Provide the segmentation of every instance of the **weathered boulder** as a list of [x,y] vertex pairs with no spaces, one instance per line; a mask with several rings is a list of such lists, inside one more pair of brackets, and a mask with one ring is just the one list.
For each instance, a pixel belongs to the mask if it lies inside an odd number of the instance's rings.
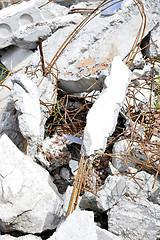
[[23,154],[12,142],[5,134],[0,139],[0,180],[1,184],[0,193],[0,229],[4,232],[16,231],[20,231],[26,233],[39,233],[46,230],[50,229],[55,229],[60,219],[62,206],[62,202],[61,197],[57,190],[56,186],[53,184],[52,179],[47,171],[37,164],[33,162],[31,158]]

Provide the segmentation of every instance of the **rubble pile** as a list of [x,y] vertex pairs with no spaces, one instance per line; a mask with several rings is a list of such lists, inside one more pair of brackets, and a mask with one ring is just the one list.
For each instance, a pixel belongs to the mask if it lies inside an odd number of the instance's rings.
[[[147,0],[143,1],[123,0],[118,3],[114,0],[101,5],[102,1],[82,0],[69,0],[61,1],[32,0],[21,1],[0,10],[0,53],[1,57],[0,70],[0,240],[16,240],[47,239],[52,240],[89,239],[100,240],[104,239],[113,240],[158,240],[160,236],[160,181],[159,177],[160,121],[160,42],[159,20],[160,4],[156,1]],[[81,186],[78,193],[77,202],[73,202],[78,177],[82,177]],[[143,31],[142,37],[132,49],[137,34]],[[85,159],[84,168],[85,173],[81,171],[81,159]],[[73,203],[75,210],[70,215],[68,210]],[[131,55],[138,46],[136,54]],[[144,31],[140,28],[144,23]]]

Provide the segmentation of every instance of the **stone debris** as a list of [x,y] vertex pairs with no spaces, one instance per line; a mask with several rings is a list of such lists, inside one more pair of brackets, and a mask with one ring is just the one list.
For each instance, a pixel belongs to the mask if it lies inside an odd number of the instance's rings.
[[13,84],[12,83],[10,80],[11,79],[7,79],[5,82],[5,85],[10,88],[8,88],[1,86],[0,87],[0,122],[3,114],[3,112],[4,112],[7,105],[8,100],[10,93],[10,89],[11,89]]
[[0,228],[3,232],[16,231],[20,231],[24,233],[41,233],[42,231],[55,229],[60,220],[62,205],[62,200],[60,195],[57,190],[56,186],[53,184],[52,179],[47,171],[40,166],[33,162],[31,158],[23,154],[12,142],[6,135],[3,135],[0,140],[0,172],[1,190],[0,207]]
[[15,69],[17,65],[18,65],[32,54],[34,53],[30,50],[26,49],[22,49],[16,46],[10,46],[7,50],[6,52],[6,49],[0,49],[1,60],[8,69],[11,70],[11,68]]
[[20,237],[17,238],[17,237],[10,236],[9,234],[5,235],[0,236],[0,240],[43,240],[41,238],[36,236],[32,235],[31,234]]
[[[124,173],[129,171],[128,168],[129,167],[133,167],[137,164],[134,161],[135,158],[132,155],[130,151],[130,143],[125,139],[121,139],[121,140],[115,143],[112,151],[114,155],[112,158],[112,163],[113,167],[117,169],[119,173]],[[128,159],[127,155],[131,155],[130,156]],[[125,162],[124,160],[125,158]]]
[[55,133],[53,137],[51,138],[47,138],[42,142],[42,146],[39,148],[39,152],[37,156],[38,159],[41,163],[47,165],[45,166],[50,166],[52,170],[56,170],[58,168],[64,165],[68,164],[71,158],[71,155],[67,148],[66,143],[66,138],[62,135]]
[[[40,126],[41,120],[41,115],[40,111],[39,94],[36,85],[28,78],[24,75],[20,75],[18,74],[11,78],[13,85],[10,97],[0,123],[1,129],[0,134],[7,134],[10,138],[15,144],[21,144],[20,149],[24,151],[24,147],[27,141],[29,140],[27,147],[28,154],[33,156],[35,153],[37,147],[37,143],[42,139]],[[23,142],[23,144],[20,143]]]
[[89,211],[85,211],[75,210],[65,221],[61,223],[61,224],[57,229],[55,233],[48,239],[51,240],[63,240],[65,235],[65,240],[75,239],[79,240],[83,239],[84,240],[96,240],[97,238],[96,229],[94,221],[94,216],[93,212]]
[[72,158],[69,162],[69,166],[72,172],[72,174],[76,176],[78,168],[78,161],[72,160]]
[[96,225],[97,240],[121,240],[121,238],[120,238],[114,234],[108,231],[97,226]]
[[129,199],[124,197],[121,201],[110,210],[108,216],[108,230],[118,236],[122,239],[131,240],[131,239],[138,240],[150,240],[148,239],[156,240],[159,238],[160,234],[160,206],[156,204],[154,204],[146,200],[137,202],[135,202]]
[[[24,240],[39,239],[43,238],[51,240],[89,239],[100,240],[158,240],[160,236],[160,182],[159,177],[154,175],[159,167],[158,153],[159,141],[159,110],[153,113],[158,97],[160,68],[158,60],[153,65],[150,58],[158,59],[160,51],[159,32],[159,18],[160,6],[158,1],[145,0],[143,3],[147,21],[141,48],[153,41],[158,40],[137,53],[130,70],[124,65],[141,24],[141,16],[134,0],[113,1],[104,5],[99,11],[103,10],[108,4],[114,4],[86,24],[83,28],[67,46],[49,72],[50,63],[59,48],[82,20],[96,8],[102,2],[90,0],[57,0],[48,2],[44,0],[21,1],[14,0],[19,3],[1,10],[0,29],[0,52],[2,64],[6,66],[10,72],[6,81],[0,84],[0,234],[0,239],[9,240],[15,239]],[[82,154],[89,156],[89,160],[96,157],[90,167],[86,181],[86,185],[82,187],[78,201],[77,209],[66,218],[68,208],[71,198],[80,158]],[[64,119],[57,124],[55,119],[54,111],[62,97],[67,98],[68,102],[60,106]],[[39,37],[43,39],[42,46],[46,75],[43,77],[42,64],[38,42]],[[147,135],[146,126],[149,120],[152,127],[152,137],[146,140]],[[72,132],[72,128],[77,120],[83,123],[83,127],[77,127],[77,132]],[[143,145],[144,149],[151,146],[152,151],[144,151],[139,145],[144,142],[149,145]],[[153,116],[152,122],[148,115],[148,103],[151,103],[150,109]],[[140,112],[144,122],[141,127],[141,119],[134,120]],[[152,169],[144,168],[143,162],[146,167],[152,161]],[[153,78],[154,73],[154,84],[151,89],[150,82]],[[135,142],[131,146],[129,140],[135,138]],[[0,68],[0,78],[5,78]],[[122,129],[126,132],[121,137]],[[71,112],[72,119],[67,116]],[[86,123],[84,118],[88,112]],[[124,157],[127,162],[128,166],[124,163]],[[8,5],[9,0],[3,3]],[[94,156],[99,153],[103,156]],[[85,109],[81,110],[85,104]]]
[[[129,81],[129,71],[125,64],[121,60],[118,56],[113,59],[112,66],[110,77],[106,78],[105,83],[107,88],[103,90],[99,97],[95,102],[92,107],[89,111],[87,117],[87,123],[84,132],[84,136],[82,149],[86,155],[90,155],[95,153],[97,151],[104,152],[106,147],[107,139],[114,131],[117,123],[117,119],[121,105],[125,97],[126,92]],[[122,73],[119,76],[119,70]]]
[[152,192],[152,193],[149,199],[151,201],[155,204],[159,204],[160,206],[160,186],[159,188]]
[[120,238],[111,233],[106,230],[104,230],[97,226],[96,225],[94,221],[94,215],[92,211],[87,211],[75,210],[66,220],[59,225],[56,231],[48,240],[60,240],[64,239],[64,235],[66,240],[75,239],[80,240],[84,239],[85,240],[105,240],[103,239],[112,240],[120,240]]
[[126,179],[120,176],[108,176],[102,189],[97,192],[98,197],[93,194],[89,192],[86,192],[82,197],[82,199],[80,203],[80,207],[85,208],[85,209],[88,208],[93,210],[103,212],[101,211],[106,211],[114,206],[121,198],[125,193],[127,189]]
[[[28,26],[29,26],[30,31],[28,31],[28,35],[25,37],[30,37],[34,42],[38,41],[38,37],[43,36],[41,37],[45,37],[51,35],[51,30],[47,29],[48,31],[45,30],[46,26],[42,28],[41,27],[41,23],[42,23],[47,20],[48,21],[56,17],[62,16],[67,14],[66,13],[68,12],[67,8],[61,6],[51,2],[50,4],[40,8],[38,8],[42,5],[46,3],[46,1],[44,0],[38,0],[40,1],[32,0],[34,1],[24,2],[22,3],[17,5],[13,5],[8,8],[1,10],[0,29],[0,44],[3,48],[8,46],[11,45],[21,45],[20,36],[18,42],[17,37],[21,31],[27,32]],[[35,48],[37,44],[35,42],[33,46],[31,44],[30,49]],[[32,27],[32,32],[31,29],[31,25]],[[27,45],[26,48],[28,48]]]

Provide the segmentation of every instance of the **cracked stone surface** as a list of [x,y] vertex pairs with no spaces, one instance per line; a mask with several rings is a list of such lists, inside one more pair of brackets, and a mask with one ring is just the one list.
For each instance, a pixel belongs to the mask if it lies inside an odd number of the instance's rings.
[[40,129],[41,118],[39,98],[39,95],[36,84],[28,78],[24,75],[15,74],[11,79],[13,83],[11,94],[10,94],[7,106],[2,116],[0,124],[0,132],[1,136],[4,133],[8,135],[15,144],[20,144],[19,148],[24,152],[25,145],[27,140],[30,139],[27,149],[29,154],[32,155],[36,150],[36,146],[38,142],[42,138],[41,127]]
[[[106,87],[99,96],[89,111],[87,115],[87,123],[84,131],[84,135],[82,148],[85,154],[88,155],[94,154],[97,151],[104,152],[106,147],[107,139],[113,133],[115,129],[120,108],[124,100],[128,85],[130,80],[129,77],[129,71],[126,65],[124,64],[119,56],[116,56],[113,61],[110,75],[105,80]],[[118,73],[121,72],[121,75]]]
[[110,210],[109,215],[108,230],[113,233],[120,237],[121,239],[132,240],[130,239],[139,240],[155,240],[159,239],[160,229],[160,207],[158,204],[154,204],[150,202],[147,200],[143,200],[139,199],[139,200],[135,202],[129,199],[124,197],[121,201]]
[[[44,136],[44,128],[45,122],[48,116],[48,109],[44,105],[40,104],[40,100],[44,102],[50,102],[54,103],[56,99],[54,92],[55,86],[49,78],[45,78],[39,88],[37,88],[38,83],[39,79],[33,76],[30,78],[23,74],[18,73],[6,80],[10,83],[12,89],[11,92],[7,91],[3,87],[2,90],[3,96],[1,104],[2,105],[2,109],[0,113],[2,116],[0,122],[0,135],[7,134],[12,141],[16,144],[21,151],[25,152],[25,148],[29,156],[33,157],[36,152],[39,143],[43,140]],[[27,148],[25,147],[28,140]]]
[[5,134],[0,139],[0,228],[3,232],[16,231],[20,231],[26,233],[39,233],[46,230],[56,228],[59,221],[61,215],[62,203],[61,196],[58,192],[56,187],[53,183],[51,178],[48,172],[37,164],[33,162],[31,158],[23,154],[12,142]]

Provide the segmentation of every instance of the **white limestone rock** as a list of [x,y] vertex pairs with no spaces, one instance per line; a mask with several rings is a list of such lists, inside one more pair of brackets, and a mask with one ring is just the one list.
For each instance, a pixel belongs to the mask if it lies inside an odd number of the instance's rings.
[[[131,156],[129,144],[131,144],[125,139],[121,139],[121,140],[115,143],[113,147],[112,153],[114,154],[112,158],[112,163],[113,167],[117,169],[118,171],[118,172],[122,173],[129,172],[128,168],[131,167],[133,167],[137,164],[131,161],[132,160],[134,160],[134,158],[135,157]],[[128,157],[125,155],[130,155],[130,157],[128,160]],[[130,158],[130,161],[129,160]]]
[[37,86],[28,78],[24,75],[15,75],[13,79],[12,78],[13,86],[12,92],[13,100],[14,102],[15,100],[15,106],[16,110],[20,112],[20,114],[18,118],[19,122],[19,126],[22,134],[26,139],[28,138],[35,139],[33,138],[39,139],[40,137],[40,126],[41,116],[40,111],[39,94],[37,88]]
[[146,200],[144,201],[135,202],[130,200],[131,199],[123,198],[120,202],[111,209],[108,215],[109,219],[108,224],[108,230],[116,235],[120,237],[120,239],[131,240],[131,239],[138,240],[156,240],[159,238],[160,234],[160,206],[156,204],[154,204]]
[[[127,193],[137,201],[139,199],[150,199],[150,198],[155,191],[159,189],[160,185],[160,181],[158,179],[155,181],[155,185],[154,182],[155,178],[155,176],[154,174],[150,174],[145,171],[139,171],[135,176],[136,181],[132,178],[126,177],[124,176],[122,177],[126,179],[126,193]],[[152,188],[152,187],[154,183],[154,185],[154,188]]]
[[29,155],[33,156],[37,148],[37,144],[43,137],[43,133],[40,126],[41,120],[40,106],[39,99],[39,94],[36,85],[28,78],[23,74],[19,74],[17,73],[10,78],[13,84],[12,90],[8,102],[7,106],[2,116],[0,124],[1,129],[0,130],[1,135],[4,133],[8,135],[15,144],[18,144],[20,149],[24,152],[25,145],[27,140],[29,140],[27,147],[27,151]]
[[66,191],[63,195],[63,201],[64,199],[63,204],[63,216],[65,216],[66,217],[69,205],[72,193],[73,189],[73,186],[68,186]]
[[20,237],[17,238],[17,237],[10,236],[9,234],[5,235],[0,236],[0,240],[41,240],[41,238],[36,236],[32,235],[31,234]]
[[56,187],[53,183],[52,179],[46,170],[37,164],[33,162],[31,158],[23,154],[12,142],[5,134],[0,139],[0,187],[0,229],[4,232],[16,231],[20,231],[26,233],[41,233],[41,232],[49,229],[51,230],[55,229],[60,219],[62,207],[62,202],[60,194],[58,192]]
[[114,131],[117,123],[117,119],[120,109],[122,103],[125,97],[125,95],[129,82],[129,71],[127,67],[121,60],[119,56],[118,56],[113,59],[111,73],[105,81],[107,88],[103,90],[99,97],[95,102],[92,107],[89,111],[87,117],[87,123],[84,132],[84,136],[82,149],[86,155],[90,155],[95,153],[97,151],[104,152],[106,147],[107,139]]
[[78,209],[79,210],[76,210],[71,214],[69,216],[66,220],[59,225],[56,231],[48,240],[61,240],[65,238],[65,240],[69,240],[73,239],[80,240],[84,239],[85,240],[119,240],[121,239],[112,233],[97,226],[95,222],[94,221],[94,216],[93,212],[89,211],[82,211]]
[[104,187],[100,190],[95,193],[100,197],[98,197],[91,193],[87,192],[82,196],[82,199],[80,203],[80,207],[85,208],[89,208],[95,211],[106,211],[114,206],[121,198],[125,193],[127,189],[126,179],[122,176],[109,176],[105,181]]
[[[49,116],[49,111],[52,107],[52,105],[47,107],[43,104],[39,105],[41,100],[41,103],[49,103],[53,104],[56,100],[55,86],[55,82],[49,76],[44,78],[40,86],[38,88],[37,86],[42,77],[38,72],[36,76],[27,77],[27,75],[22,73],[18,73],[13,75],[6,80],[5,85],[10,84],[12,89],[11,93],[8,89],[1,87],[5,95],[1,94],[2,100],[1,107],[2,105],[1,115],[2,115],[0,123],[0,134],[2,135],[3,133],[7,134],[12,141],[18,146],[18,148],[24,152],[25,150],[26,141],[29,139],[27,146],[27,154],[33,157],[37,150],[37,144],[40,144],[44,137],[44,127],[46,120]],[[11,95],[8,97],[6,96]]]
[[48,240],[65,240],[63,239],[68,240],[74,239],[79,240],[97,240],[96,227],[95,223],[94,222],[94,216],[93,212],[89,211],[84,211],[76,210],[71,214],[69,215],[65,221],[60,224],[56,231]]
[[69,166],[73,175],[76,176],[78,168],[78,164],[79,166],[78,161],[72,160],[72,158],[69,162]]
[[[155,183],[154,189],[152,189],[152,188],[154,181],[154,175],[148,173],[144,171],[139,171],[135,176],[136,182],[132,177],[130,180],[130,176],[120,175],[108,176],[102,189],[96,192],[96,194],[100,197],[96,197],[94,194],[87,192],[83,195],[81,200],[80,203],[80,207],[84,208],[84,209],[88,208],[99,212],[103,211],[107,211],[108,209],[112,209],[114,205],[116,205],[123,197],[126,194],[136,201],[139,201],[139,199],[148,199],[156,203],[160,203],[155,199],[159,199],[159,192],[160,182],[158,179]],[[151,197],[153,196],[157,196],[155,198]]]
[[97,226],[96,225],[97,240],[121,240],[119,237],[112,233],[108,231]]

